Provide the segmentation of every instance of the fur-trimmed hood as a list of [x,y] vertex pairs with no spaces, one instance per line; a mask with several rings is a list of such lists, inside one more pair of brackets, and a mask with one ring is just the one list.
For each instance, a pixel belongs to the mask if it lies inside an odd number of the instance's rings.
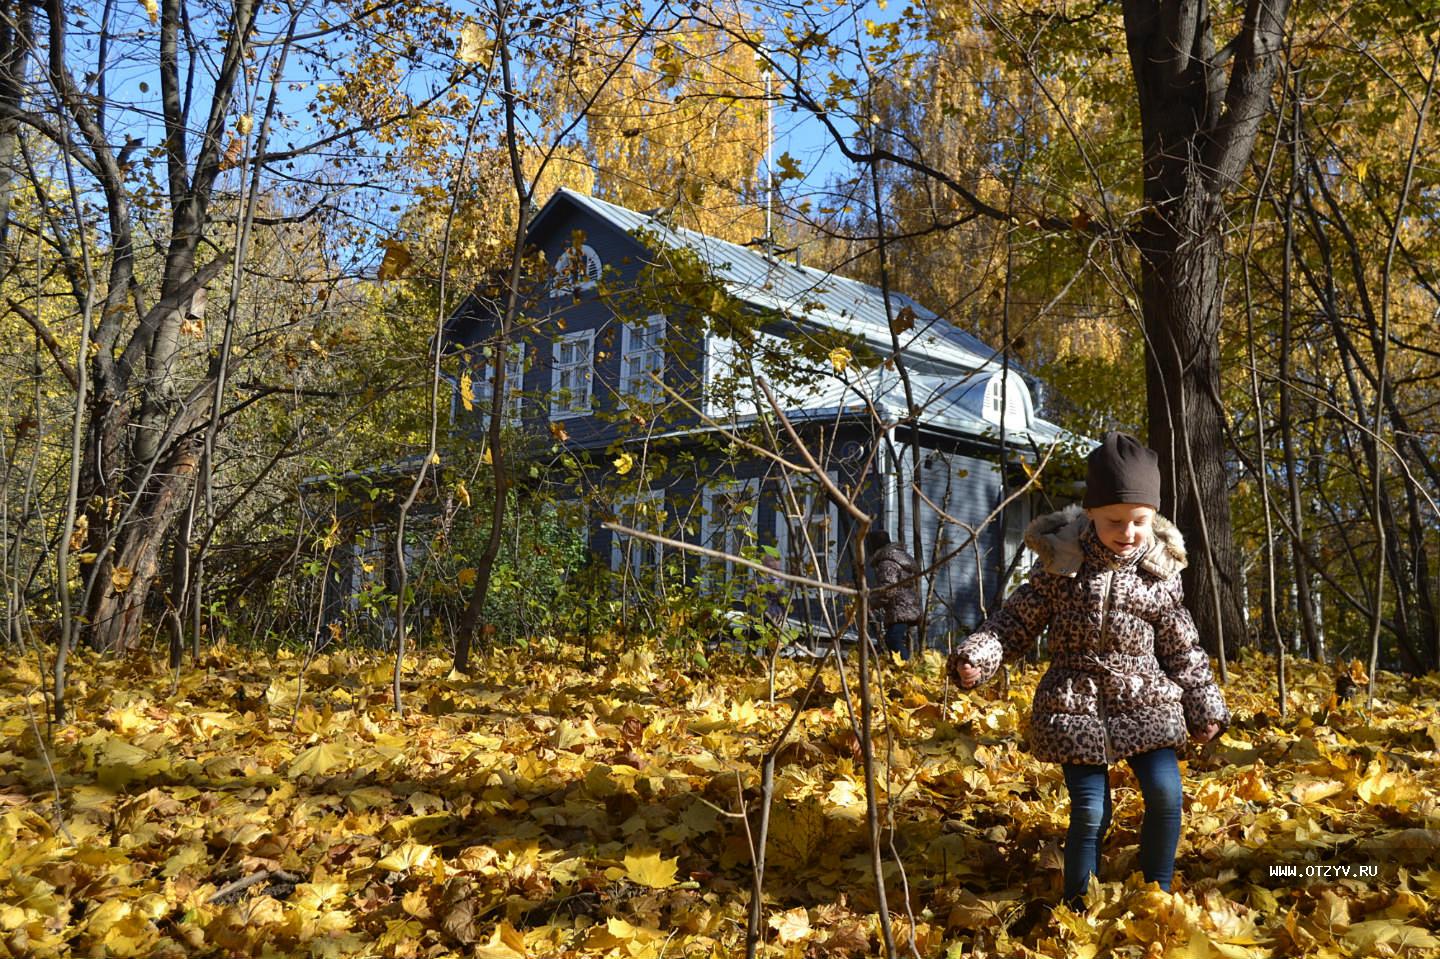
[[[1039,558],[1043,569],[1053,574],[1073,576],[1078,572],[1084,557],[1082,537],[1093,525],[1081,505],[1071,505],[1062,510],[1039,517],[1028,526],[1024,538],[1026,544]],[[1149,547],[1138,563],[1140,568],[1162,580],[1171,579],[1185,569],[1188,561],[1182,534],[1171,522],[1157,513],[1153,520]]]

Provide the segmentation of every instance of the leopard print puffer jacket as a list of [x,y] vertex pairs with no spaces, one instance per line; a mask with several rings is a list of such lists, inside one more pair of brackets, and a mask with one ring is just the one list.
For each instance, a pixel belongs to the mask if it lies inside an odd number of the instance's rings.
[[1073,507],[1035,520],[1026,532],[1026,543],[1041,558],[1034,575],[952,655],[952,666],[967,663],[981,669],[983,682],[992,678],[1002,662],[1020,659],[1047,625],[1051,665],[1036,688],[1030,727],[1031,752],[1039,759],[1061,763],[1111,764],[1129,756],[1159,748],[1184,746],[1188,734],[1201,732],[1212,722],[1227,727],[1230,716],[1183,599],[1180,575],[1187,561],[1182,537],[1172,524],[1157,515],[1153,521],[1150,548],[1131,557],[1119,557],[1102,545],[1083,509]]

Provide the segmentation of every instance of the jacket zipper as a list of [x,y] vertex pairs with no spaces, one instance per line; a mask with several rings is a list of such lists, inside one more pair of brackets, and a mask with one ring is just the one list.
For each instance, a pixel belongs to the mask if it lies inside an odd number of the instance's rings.
[[1101,668],[1101,672],[1097,674],[1097,704],[1098,718],[1101,723],[1105,765],[1112,765],[1113,749],[1109,731],[1105,701],[1104,676],[1110,671],[1101,658],[1105,651],[1105,631],[1109,616],[1115,571],[1110,569],[1107,573],[1102,602],[1102,612],[1098,642],[1097,661]]

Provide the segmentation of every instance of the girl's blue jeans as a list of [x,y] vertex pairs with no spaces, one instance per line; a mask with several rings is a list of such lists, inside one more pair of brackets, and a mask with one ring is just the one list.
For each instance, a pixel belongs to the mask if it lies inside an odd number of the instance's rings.
[[911,651],[908,636],[909,624],[903,623],[895,623],[885,627],[884,638],[887,650],[899,654],[902,660],[909,660]]
[[[1179,839],[1183,799],[1181,779],[1175,750],[1168,747],[1130,756],[1128,761],[1138,780],[1144,801],[1144,810],[1139,845],[1139,862],[1144,878],[1169,891],[1174,874],[1175,854]],[[1070,820],[1064,853],[1064,901],[1072,906],[1079,903],[1088,886],[1090,876],[1098,872],[1099,849],[1113,817],[1107,765],[1062,764],[1071,805]]]

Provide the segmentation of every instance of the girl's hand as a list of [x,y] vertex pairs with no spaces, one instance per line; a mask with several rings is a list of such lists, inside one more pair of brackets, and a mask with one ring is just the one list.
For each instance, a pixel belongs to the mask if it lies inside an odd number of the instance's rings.
[[979,684],[982,674],[979,668],[952,654],[948,665],[951,677],[960,688],[971,689]]
[[1219,724],[1212,722],[1200,733],[1196,734],[1192,734],[1192,738],[1199,743],[1205,743],[1210,741],[1218,735],[1220,730]]

